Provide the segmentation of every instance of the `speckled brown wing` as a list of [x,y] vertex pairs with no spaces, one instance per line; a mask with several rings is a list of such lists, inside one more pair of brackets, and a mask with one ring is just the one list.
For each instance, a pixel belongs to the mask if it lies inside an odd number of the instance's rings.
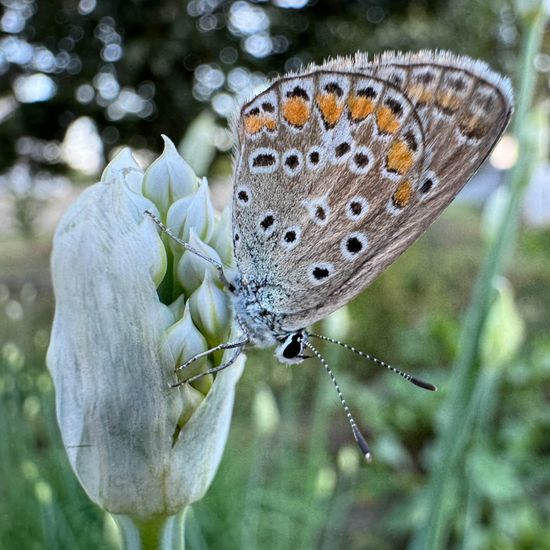
[[363,55],[353,60],[337,60],[320,67],[310,67],[304,74],[283,78],[243,107],[237,125],[239,144],[234,189],[233,216],[236,265],[245,279],[257,282],[262,306],[278,315],[285,330],[301,329],[340,307],[358,293],[405,250],[445,208],[488,155],[508,123],[512,107],[509,84],[484,65],[466,58],[424,52],[415,56],[387,56],[369,64]]

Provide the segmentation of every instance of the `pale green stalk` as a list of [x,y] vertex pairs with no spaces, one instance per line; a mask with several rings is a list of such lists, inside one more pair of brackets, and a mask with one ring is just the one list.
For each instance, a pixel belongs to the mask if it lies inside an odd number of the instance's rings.
[[185,508],[177,514],[170,516],[161,516],[145,521],[137,521],[133,518],[129,516],[119,515],[112,515],[113,518],[119,530],[121,547],[125,550],[184,550],[185,546],[185,521],[188,508]]

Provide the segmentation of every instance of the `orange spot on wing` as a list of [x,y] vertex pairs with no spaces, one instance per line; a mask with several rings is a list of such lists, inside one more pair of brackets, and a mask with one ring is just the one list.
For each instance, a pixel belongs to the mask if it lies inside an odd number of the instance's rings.
[[350,116],[353,121],[359,121],[363,120],[374,111],[374,104],[371,98],[364,97],[355,95],[351,95],[348,100],[348,105]]
[[440,92],[437,97],[437,104],[444,112],[448,114],[452,114],[457,111],[460,107],[462,102],[459,97],[454,94],[450,92]]
[[344,107],[344,103],[337,100],[337,94],[317,94],[316,98],[316,102],[321,112],[323,119],[328,126],[335,126],[342,114]]
[[407,93],[411,100],[416,104],[424,105],[429,103],[433,98],[433,92],[429,89],[424,86],[416,84],[413,84],[407,88]]
[[411,199],[412,195],[412,186],[409,180],[404,180],[406,181],[401,182],[392,196],[392,201],[393,205],[397,208],[403,208],[408,205]]
[[386,166],[389,171],[394,172],[401,175],[406,173],[410,170],[414,163],[413,152],[405,141],[398,141],[393,143],[388,152],[386,160]]
[[382,133],[393,134],[400,128],[400,124],[396,116],[389,107],[379,107],[376,111],[377,122],[378,128]]
[[474,115],[469,119],[467,121],[460,124],[460,130],[466,137],[470,139],[474,139],[478,140],[484,137],[487,133],[489,129],[486,122],[483,118],[478,115]]
[[276,128],[276,120],[272,117],[263,116],[259,115],[247,115],[244,120],[245,129],[248,134],[255,134],[265,128],[273,132]]
[[310,109],[305,99],[298,97],[292,97],[283,103],[282,110],[283,116],[288,123],[292,125],[300,128],[304,126],[308,120],[310,115]]

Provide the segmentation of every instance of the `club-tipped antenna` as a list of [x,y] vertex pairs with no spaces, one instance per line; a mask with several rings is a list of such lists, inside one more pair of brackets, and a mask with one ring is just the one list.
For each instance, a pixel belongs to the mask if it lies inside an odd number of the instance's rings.
[[400,370],[381,360],[374,357],[338,340],[321,335],[308,333],[308,337],[312,337],[339,345],[344,348],[364,358],[397,374],[404,379],[421,388],[431,391],[437,391],[437,387],[429,382],[426,382],[415,377],[406,372]]
[[370,463],[372,460],[372,456],[368,445],[364,437],[359,429],[355,420],[351,413],[346,401],[342,393],[339,385],[330,367],[315,347],[306,340],[302,340],[303,345],[310,349],[321,363],[329,375],[337,392],[345,412],[354,437],[358,445],[366,460]]

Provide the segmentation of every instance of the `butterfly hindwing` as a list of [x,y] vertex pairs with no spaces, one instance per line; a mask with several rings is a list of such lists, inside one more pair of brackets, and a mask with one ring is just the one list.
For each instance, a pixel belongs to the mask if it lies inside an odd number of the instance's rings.
[[511,97],[506,82],[477,62],[444,54],[421,54],[415,58],[393,55],[369,64],[363,55],[352,61],[338,61],[310,69],[303,74],[279,80],[243,107],[237,125],[239,144],[234,188],[233,219],[236,262],[242,276],[260,284],[263,303],[280,317],[286,331],[305,327],[348,302],[401,254],[441,212],[475,172],[506,127],[511,111]]

